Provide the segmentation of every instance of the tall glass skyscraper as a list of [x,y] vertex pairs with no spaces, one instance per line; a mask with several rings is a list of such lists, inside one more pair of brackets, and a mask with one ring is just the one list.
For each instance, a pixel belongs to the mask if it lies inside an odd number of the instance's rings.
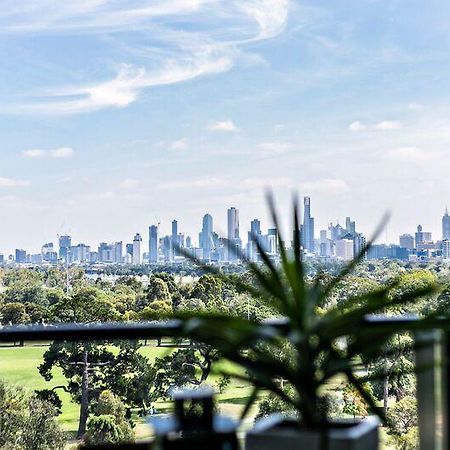
[[448,213],[448,209],[446,208],[444,216],[442,218],[442,239],[450,239],[450,217]]
[[227,225],[228,231],[227,235],[228,243],[228,247],[227,251],[228,257],[228,261],[234,261],[238,259],[239,251],[241,247],[241,244],[239,228],[239,210],[234,207],[230,207],[227,212]]
[[157,263],[158,261],[158,227],[157,225],[153,225],[149,227],[149,263]]
[[304,249],[310,252],[314,252],[314,219],[311,215],[310,204],[310,197],[304,197],[304,218],[302,230],[302,244]]
[[203,252],[203,259],[210,260],[212,251],[214,247],[213,242],[213,217],[209,214],[205,214],[203,218],[202,225],[202,230],[199,234],[199,245]]

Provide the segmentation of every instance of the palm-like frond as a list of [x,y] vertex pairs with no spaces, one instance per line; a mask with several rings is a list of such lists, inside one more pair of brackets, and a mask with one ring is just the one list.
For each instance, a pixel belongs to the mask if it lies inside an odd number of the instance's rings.
[[[244,410],[246,414],[261,389],[268,390],[296,408],[305,424],[312,427],[326,422],[326,416],[320,412],[320,391],[330,378],[338,374],[344,375],[371,407],[375,409],[374,401],[364,384],[368,379],[357,376],[359,365],[354,361],[358,358],[373,360],[387,355],[386,344],[389,338],[397,333],[433,328],[436,318],[432,315],[416,321],[397,321],[378,327],[363,327],[367,314],[381,314],[391,307],[410,304],[422,297],[434,292],[436,286],[426,286],[396,295],[391,295],[398,286],[394,283],[348,299],[339,306],[331,308],[323,314],[317,313],[317,306],[327,300],[335,288],[354,268],[363,258],[368,249],[383,227],[388,217],[383,218],[372,239],[350,263],[345,266],[338,276],[324,285],[308,282],[302,257],[298,200],[294,197],[293,218],[293,256],[289,256],[280,231],[280,225],[272,195],[268,194],[267,199],[273,224],[276,228],[280,261],[275,265],[256,238],[255,243],[261,264],[257,264],[240,255],[257,284],[251,285],[234,278],[225,277],[220,271],[197,260],[184,252],[185,255],[205,270],[231,282],[240,289],[274,307],[278,314],[286,318],[286,322],[281,326],[255,322],[243,318],[217,314],[195,314],[183,317],[183,335],[198,341],[205,342],[219,349],[224,358],[237,365],[243,372],[228,374],[255,385],[254,389]],[[288,395],[275,381],[280,378],[284,379],[293,388],[293,395]],[[338,344],[344,339],[348,343],[343,350]],[[277,357],[276,353],[284,353],[284,357]],[[261,343],[266,344],[266,348],[261,348]],[[288,343],[287,350],[283,343]]]

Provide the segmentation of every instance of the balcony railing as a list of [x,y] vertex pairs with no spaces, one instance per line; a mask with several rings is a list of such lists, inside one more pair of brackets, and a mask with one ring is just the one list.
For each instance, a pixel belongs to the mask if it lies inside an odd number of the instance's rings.
[[[438,328],[431,332],[416,332],[414,338],[416,343],[415,362],[417,369],[417,397],[418,405],[420,449],[425,450],[450,450],[450,441],[448,437],[450,394],[450,366],[446,361],[450,361],[450,330]],[[57,324],[6,326],[0,327],[0,343],[27,341],[93,341],[143,339],[155,339],[181,336],[182,327],[180,321],[172,320],[163,322],[150,322],[128,323]],[[399,321],[415,322],[415,318],[411,316],[388,317],[368,316],[362,326],[378,328],[382,331]],[[102,446],[97,448],[150,448],[148,444],[128,444],[124,446]],[[270,320],[268,324],[275,327],[282,327],[286,325],[286,320]],[[210,446],[211,450],[218,447]]]

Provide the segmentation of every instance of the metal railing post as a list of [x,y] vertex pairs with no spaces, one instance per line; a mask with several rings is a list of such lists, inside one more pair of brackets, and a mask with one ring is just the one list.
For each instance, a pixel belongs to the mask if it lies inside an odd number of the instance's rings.
[[443,450],[442,443],[438,432],[438,427],[441,408],[442,396],[440,395],[441,387],[439,372],[436,368],[440,361],[439,346],[438,347],[440,332],[436,331],[416,332],[414,336],[416,344],[415,358],[417,370],[417,403],[419,427],[419,448],[422,450]]

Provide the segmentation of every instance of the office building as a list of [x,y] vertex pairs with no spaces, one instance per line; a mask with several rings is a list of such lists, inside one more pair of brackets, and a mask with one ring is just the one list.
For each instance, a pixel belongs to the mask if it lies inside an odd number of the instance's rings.
[[336,257],[345,261],[351,261],[354,257],[354,243],[352,239],[341,239],[337,241],[336,242]]
[[27,259],[26,251],[22,249],[16,249],[15,252],[15,262],[20,264],[25,263],[26,263]]
[[415,248],[414,245],[414,237],[410,234],[401,234],[399,238],[399,246],[407,249],[412,250]]
[[446,207],[444,216],[442,218],[442,239],[445,240],[450,240],[450,215],[448,214],[448,210]]
[[302,244],[303,248],[312,254],[314,251],[314,219],[311,215],[311,206],[310,197],[304,197],[304,217],[303,224],[301,232]]
[[240,252],[242,245],[240,238],[239,221],[239,210],[234,207],[232,207],[227,210],[227,238],[228,262],[236,261],[239,257]]
[[158,226],[154,225],[153,225],[149,227],[149,255],[148,259],[150,264],[154,264],[158,262]]
[[59,237],[59,258],[63,259],[67,259],[68,254],[72,245],[71,241],[71,237],[67,235],[64,235]]
[[202,259],[207,260],[211,260],[211,254],[214,248],[213,239],[213,217],[209,214],[205,214],[202,221],[202,230],[199,234],[199,247],[203,250],[202,255]]
[[133,240],[133,246],[132,263],[133,265],[137,265],[141,264],[142,260],[141,259],[141,245],[142,239],[140,234],[136,233]]

